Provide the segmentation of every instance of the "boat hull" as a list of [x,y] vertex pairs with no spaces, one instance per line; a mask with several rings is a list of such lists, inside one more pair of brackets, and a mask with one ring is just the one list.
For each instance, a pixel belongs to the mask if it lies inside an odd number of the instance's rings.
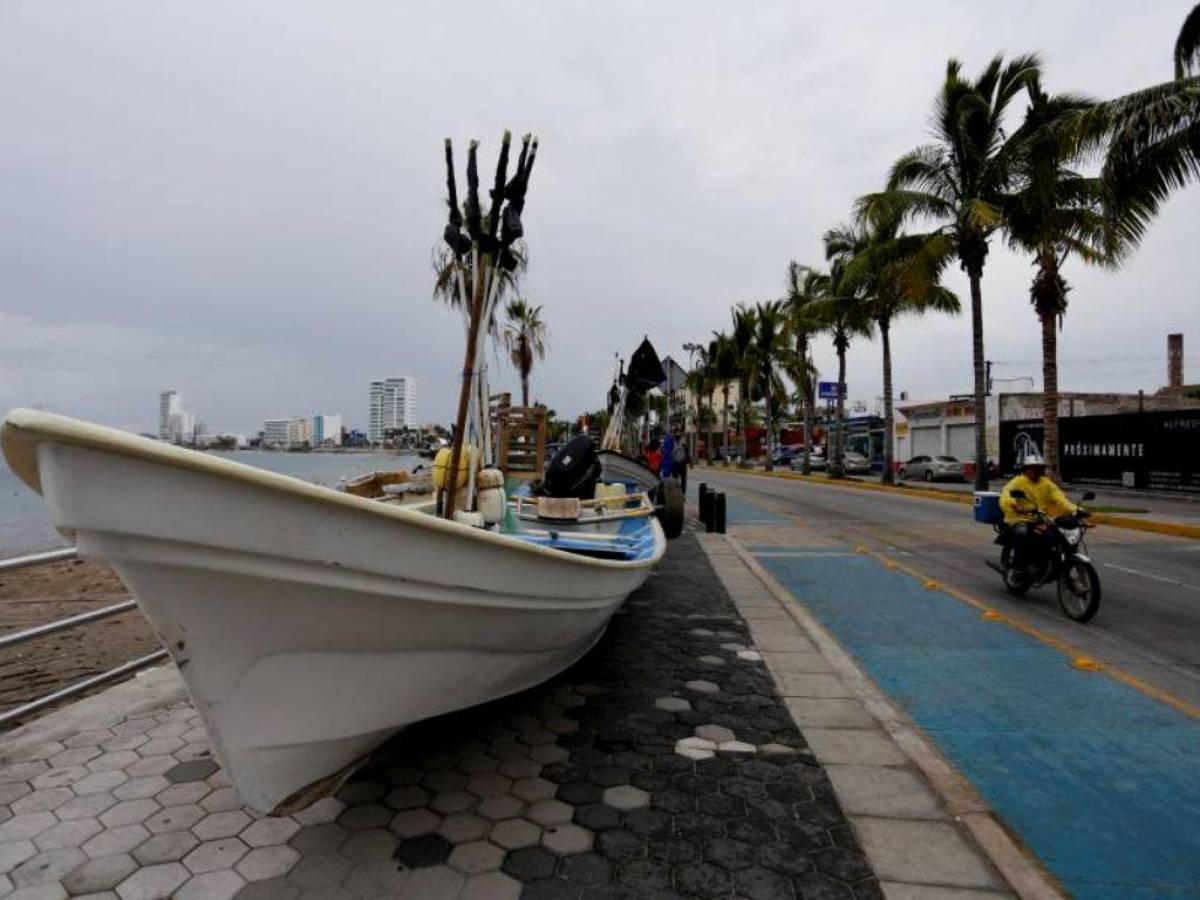
[[638,490],[653,492],[660,484],[659,476],[646,466],[636,460],[612,450],[602,450],[597,454],[602,468],[602,476],[605,480],[626,482],[636,485]]
[[268,813],[300,807],[333,788],[374,748],[407,724],[517,692],[545,680],[573,663],[593,645],[624,598],[642,583],[662,550],[638,562],[598,561],[540,548],[384,504],[376,504],[267,473],[250,475],[204,464],[187,467],[161,455],[39,436],[5,427],[5,450],[19,475],[33,474],[60,529],[75,536],[81,555],[107,560],[126,582],[173,658],[209,730],[216,753],[245,803]]

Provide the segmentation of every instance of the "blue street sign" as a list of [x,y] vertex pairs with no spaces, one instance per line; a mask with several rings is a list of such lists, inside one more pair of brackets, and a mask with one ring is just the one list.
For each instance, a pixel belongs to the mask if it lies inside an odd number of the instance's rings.
[[[818,398],[824,400],[836,400],[839,396],[838,388],[839,384],[835,382],[820,381],[818,384]],[[847,392],[845,383],[840,383],[840,396],[845,399]]]

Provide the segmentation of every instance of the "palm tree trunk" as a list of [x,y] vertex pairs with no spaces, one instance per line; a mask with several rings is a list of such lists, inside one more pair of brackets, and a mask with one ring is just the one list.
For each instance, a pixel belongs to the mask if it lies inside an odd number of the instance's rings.
[[881,337],[883,360],[883,384],[885,416],[884,429],[884,466],[881,482],[888,485],[894,485],[894,450],[893,427],[894,419],[893,400],[892,363],[890,347],[890,321],[884,317],[878,323]]
[[522,397],[522,407],[529,407],[529,378],[528,373],[522,373],[521,379]]
[[1058,316],[1053,312],[1044,312],[1040,314],[1042,328],[1043,378],[1043,421],[1044,427],[1043,452],[1051,478],[1058,480],[1060,471],[1059,448],[1057,347],[1056,321]]
[[713,392],[709,390],[708,399],[708,439],[704,441],[704,462],[713,463],[713,436],[716,432],[716,405],[713,401]]
[[724,459],[727,463],[729,456],[728,449],[728,406],[729,382],[725,381],[723,391],[724,403],[722,413],[722,445],[724,452]]
[[765,404],[765,410],[767,418],[767,426],[766,430],[767,442],[765,466],[765,471],[772,472],[774,467],[773,458],[773,449],[775,442],[775,435],[774,431],[775,421],[775,414],[769,397]]
[[746,422],[747,415],[748,379],[743,376],[739,382],[739,402],[737,419],[740,460],[744,461],[748,455],[748,445],[746,431],[747,427]]
[[987,490],[989,485],[987,460],[986,411],[985,404],[986,392],[982,306],[981,281],[981,272],[969,270],[972,310],[972,321],[975,417],[975,490]]
[[812,425],[811,392],[810,388],[811,376],[809,369],[807,336],[801,333],[797,335],[796,344],[796,354],[799,361],[801,382],[798,386],[802,394],[802,399],[804,423],[804,432],[802,444],[802,472],[810,475],[811,459],[811,433]]
[[811,474],[811,454],[813,429],[815,424],[815,401],[811,377],[809,375],[804,390],[804,401],[805,411],[803,457],[802,462],[802,473],[806,475]]
[[834,450],[834,455],[830,467],[830,475],[834,478],[844,478],[845,412],[845,400],[844,393],[841,387],[845,382],[846,360],[846,349],[839,345],[838,350],[839,367],[838,371],[837,428]]

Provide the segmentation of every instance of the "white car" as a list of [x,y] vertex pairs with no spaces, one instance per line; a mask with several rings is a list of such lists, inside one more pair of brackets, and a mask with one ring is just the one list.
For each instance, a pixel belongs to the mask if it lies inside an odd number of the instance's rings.
[[927,482],[938,480],[949,480],[960,481],[964,480],[963,464],[953,456],[922,456],[914,457],[900,468],[899,473],[900,479],[911,480],[923,480]]
[[870,460],[865,455],[851,451],[846,451],[843,458],[844,466],[844,472],[847,474],[870,474],[871,468]]

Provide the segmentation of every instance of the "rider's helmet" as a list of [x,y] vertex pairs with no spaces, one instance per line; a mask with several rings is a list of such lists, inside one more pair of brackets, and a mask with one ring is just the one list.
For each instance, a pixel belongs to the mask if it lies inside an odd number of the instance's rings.
[[1021,468],[1035,467],[1046,468],[1047,464],[1044,458],[1038,450],[1032,448],[1027,450],[1021,461]]

